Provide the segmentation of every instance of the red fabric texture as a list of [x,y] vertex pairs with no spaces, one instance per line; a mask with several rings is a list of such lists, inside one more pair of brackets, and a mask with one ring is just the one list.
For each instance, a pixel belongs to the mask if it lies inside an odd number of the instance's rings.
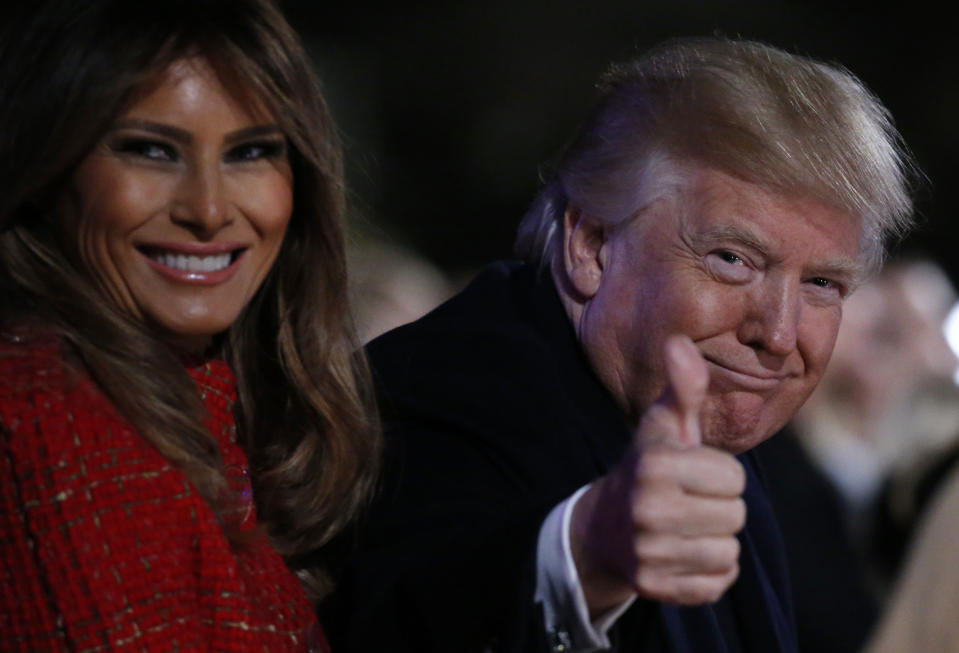
[[[131,650],[168,651],[291,651],[324,650],[326,644],[302,587],[261,533],[245,546],[232,549],[211,509],[184,477],[131,428],[90,380],[77,375],[62,362],[57,339],[39,338],[18,343],[0,335],[0,651],[64,650],[77,651]],[[188,368],[209,411],[207,425],[221,447],[224,464],[242,491],[246,457],[235,441],[232,409],[235,398],[232,375],[223,362],[213,361]],[[243,530],[255,528],[256,515],[250,510],[238,515]]]

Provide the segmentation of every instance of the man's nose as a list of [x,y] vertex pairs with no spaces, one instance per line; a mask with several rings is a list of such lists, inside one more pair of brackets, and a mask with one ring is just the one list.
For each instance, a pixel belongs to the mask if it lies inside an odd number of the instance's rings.
[[203,236],[212,236],[224,226],[232,221],[225,192],[223,174],[216,163],[192,166],[177,183],[171,209],[171,220]]
[[741,329],[740,338],[746,344],[779,356],[785,356],[797,347],[797,336],[801,310],[799,285],[783,279],[767,281],[752,299],[748,317],[744,322]]

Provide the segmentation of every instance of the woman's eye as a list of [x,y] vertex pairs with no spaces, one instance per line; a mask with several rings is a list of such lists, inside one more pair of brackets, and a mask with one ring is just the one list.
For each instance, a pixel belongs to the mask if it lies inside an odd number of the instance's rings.
[[178,158],[176,151],[172,146],[164,143],[142,139],[126,139],[112,145],[112,149],[116,152],[121,154],[134,156],[156,161],[176,161]]
[[226,160],[235,162],[254,161],[264,159],[273,159],[285,155],[285,142],[279,140],[275,141],[268,141],[247,143],[234,147],[227,152]]

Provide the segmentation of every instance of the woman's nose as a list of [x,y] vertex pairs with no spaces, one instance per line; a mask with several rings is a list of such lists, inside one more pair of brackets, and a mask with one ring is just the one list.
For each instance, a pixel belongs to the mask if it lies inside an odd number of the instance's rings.
[[201,234],[211,236],[232,220],[225,192],[223,176],[217,164],[206,165],[191,167],[178,182],[171,209],[171,220]]

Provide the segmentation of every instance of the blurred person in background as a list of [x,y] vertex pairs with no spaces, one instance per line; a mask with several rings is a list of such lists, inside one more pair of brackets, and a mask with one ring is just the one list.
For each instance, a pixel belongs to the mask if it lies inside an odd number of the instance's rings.
[[[959,434],[959,393],[954,380],[958,363],[944,335],[943,324],[957,296],[944,272],[929,260],[905,260],[890,264],[875,281],[861,288],[847,302],[832,361],[820,385],[796,417],[795,426],[801,440],[830,479],[836,484],[852,517],[866,516],[887,476],[901,474],[948,448]],[[866,525],[854,524],[858,530]]]
[[902,570],[894,586],[881,620],[866,649],[867,653],[901,653],[907,651],[921,651],[925,653],[954,653],[959,650],[959,622],[956,618],[956,606],[959,602],[959,475],[959,469],[954,466],[941,484],[927,511],[923,515]]
[[173,0],[146,5],[119,0],[41,0],[6,8],[0,38],[0,485],[0,650],[213,650],[282,651],[327,650],[313,607],[329,589],[327,545],[366,502],[378,464],[379,433],[368,388],[368,372],[349,318],[342,223],[343,185],[339,142],[309,60],[288,23],[269,0]]
[[420,318],[452,295],[453,285],[441,270],[408,248],[387,241],[368,239],[354,239],[349,251],[350,295],[361,340],[365,343],[392,329]]
[[[818,388],[786,430],[757,447],[779,522],[784,533],[794,595],[799,639],[802,649],[824,653],[852,653],[860,650],[872,629],[884,597],[884,586],[895,572],[895,562],[904,547],[921,503],[911,489],[911,480],[945,455],[959,435],[959,393],[953,380],[957,362],[945,339],[942,323],[956,296],[943,271],[930,261],[911,259],[893,262],[845,302],[842,322],[831,362]],[[894,513],[887,508],[895,503],[899,509]]]

